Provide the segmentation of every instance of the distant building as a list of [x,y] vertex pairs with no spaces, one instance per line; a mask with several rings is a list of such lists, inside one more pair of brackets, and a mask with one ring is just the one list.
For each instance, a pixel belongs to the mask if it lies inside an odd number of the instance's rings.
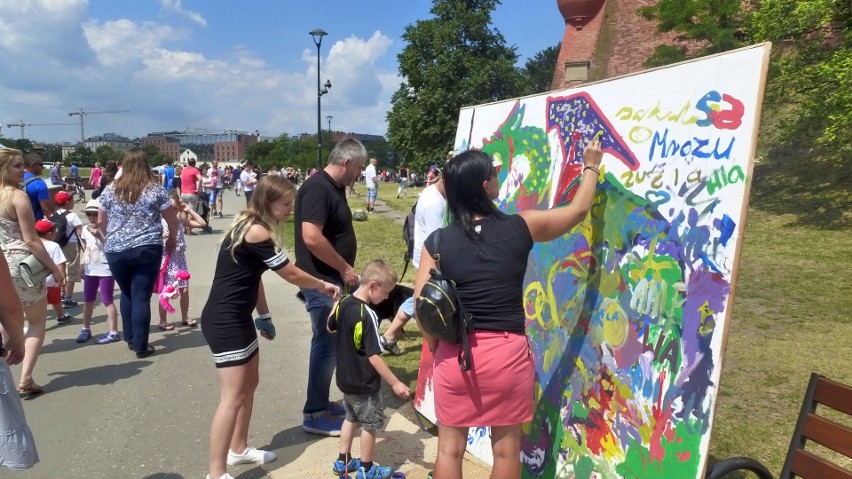
[[[203,145],[212,146],[214,160],[221,162],[238,162],[245,158],[247,147],[258,142],[258,135],[234,130],[227,130],[223,132],[208,132],[197,130],[188,130],[184,131],[160,132],[151,133],[142,140],[142,144],[156,144],[162,152],[170,156],[177,161],[181,161],[181,152],[191,145],[196,146]],[[197,154],[196,159],[200,159]]]
[[136,141],[127,138],[114,133],[105,133],[105,134],[87,139],[83,144],[83,146],[93,151],[102,146],[108,146],[117,152],[124,153],[136,146]]
[[181,148],[180,141],[170,136],[154,136],[149,134],[149,135],[141,140],[142,146],[150,145],[154,145],[159,148],[160,152],[167,155],[176,161],[180,160]]
[[234,141],[222,141],[214,143],[213,148],[214,159],[220,162],[229,162],[240,161],[244,159],[246,155],[246,151],[250,145],[256,144],[258,140],[257,135],[249,135],[237,134]]
[[179,164],[186,165],[190,159],[194,159],[197,163],[198,159],[198,155],[190,149],[186,149],[181,154],[179,160]]

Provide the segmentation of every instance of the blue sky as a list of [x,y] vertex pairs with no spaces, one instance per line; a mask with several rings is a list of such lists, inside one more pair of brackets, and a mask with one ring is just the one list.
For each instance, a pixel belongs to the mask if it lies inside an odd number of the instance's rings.
[[[334,87],[323,99],[323,128],[327,128],[326,115],[332,115],[332,130],[385,134],[390,98],[401,82],[395,57],[405,46],[401,38],[405,27],[430,16],[431,0],[226,1],[211,0],[0,0],[0,119],[3,137],[20,138],[20,128],[5,125],[20,122],[35,124],[25,128],[25,136],[34,141],[79,141],[79,117],[68,117],[70,111],[130,110],[126,113],[88,115],[85,119],[86,136],[113,132],[136,138],[153,131],[195,129],[260,131],[264,136],[316,131],[316,48],[308,32],[319,27],[328,32],[321,47],[321,80],[330,79]],[[539,51],[560,42],[564,26],[555,0],[506,0],[493,13],[493,24],[518,51],[520,64]],[[72,123],[68,125],[48,126],[37,123]]]

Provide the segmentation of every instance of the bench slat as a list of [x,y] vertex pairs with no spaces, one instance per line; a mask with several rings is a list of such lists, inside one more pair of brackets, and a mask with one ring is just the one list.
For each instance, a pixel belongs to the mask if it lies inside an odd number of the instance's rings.
[[797,450],[794,454],[791,467],[792,473],[805,479],[852,479],[852,472],[818,457],[807,451],[801,450]]
[[808,414],[803,428],[802,433],[806,438],[846,456],[852,458],[852,429],[822,417],[812,414]]
[[814,395],[814,399],[817,403],[828,406],[845,414],[852,415],[852,387],[840,383],[823,377],[821,377],[817,382]]

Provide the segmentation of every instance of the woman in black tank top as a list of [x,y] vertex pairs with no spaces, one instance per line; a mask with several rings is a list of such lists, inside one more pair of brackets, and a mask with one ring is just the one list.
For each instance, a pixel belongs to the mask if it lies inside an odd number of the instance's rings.
[[[494,203],[499,191],[497,172],[489,156],[478,150],[467,151],[451,159],[443,171],[448,206],[455,221],[441,230],[439,247],[441,272],[456,282],[460,300],[472,317],[473,331],[467,335],[471,346],[472,368],[462,373],[457,360],[460,345],[440,342],[423,332],[424,339],[434,354],[433,384],[435,409],[439,424],[439,451],[434,470],[435,477],[454,479],[462,477],[462,460],[470,426],[491,426],[493,461],[492,477],[521,477],[520,451],[522,424],[532,419],[534,376],[534,361],[524,332],[523,280],[529,252],[535,242],[551,241],[565,234],[586,217],[594,197],[602,155],[599,141],[593,139],[583,153],[584,168],[580,185],[572,202],[568,206],[545,210],[528,210],[512,215],[501,214]],[[431,269],[435,267],[433,233],[424,244],[416,279],[414,297],[418,297]]]

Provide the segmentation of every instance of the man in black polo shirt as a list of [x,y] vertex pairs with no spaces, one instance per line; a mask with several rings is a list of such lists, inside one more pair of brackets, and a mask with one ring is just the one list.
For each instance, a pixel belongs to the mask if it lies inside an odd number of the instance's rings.
[[[345,188],[356,180],[367,159],[367,151],[361,143],[354,139],[345,139],[337,144],[330,154],[326,167],[306,180],[298,190],[295,208],[295,242],[296,266],[317,277],[340,286],[358,284],[358,275],[353,267],[356,257],[357,247],[351,213],[346,199]],[[336,336],[326,331],[326,321],[333,305],[329,297],[313,289],[303,289],[306,307],[312,322],[312,339],[308,376],[307,398],[303,411],[304,415],[303,430],[312,433],[339,437],[344,413],[342,406],[329,402],[329,391],[336,360]]]

